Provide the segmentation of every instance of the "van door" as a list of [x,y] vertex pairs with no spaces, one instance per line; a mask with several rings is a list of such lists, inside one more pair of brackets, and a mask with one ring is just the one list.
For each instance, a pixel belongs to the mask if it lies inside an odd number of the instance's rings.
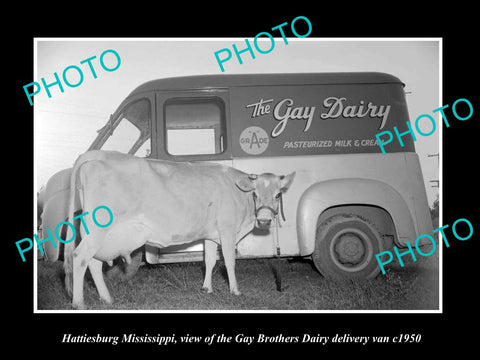
[[[159,159],[180,162],[214,162],[232,166],[229,131],[230,127],[230,115],[228,91],[224,89],[210,89],[206,90],[166,92],[157,92],[156,97],[156,149]],[[148,263],[156,263],[190,261],[203,259],[203,239],[190,244],[172,246],[159,249],[146,244],[146,259]]]

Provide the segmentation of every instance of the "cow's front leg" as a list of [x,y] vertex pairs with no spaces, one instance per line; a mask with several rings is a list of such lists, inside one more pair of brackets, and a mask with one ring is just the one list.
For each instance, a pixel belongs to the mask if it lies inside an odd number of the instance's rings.
[[222,251],[229,280],[230,292],[235,295],[241,295],[241,293],[238,289],[238,286],[235,273],[235,262],[236,258],[235,251],[235,236],[228,234],[229,235],[222,234],[221,239]]
[[216,263],[216,254],[218,245],[216,242],[209,240],[205,240],[204,248],[205,254],[204,253],[205,259],[205,265],[206,265],[204,282],[202,289],[209,293],[213,293],[212,280],[212,274],[214,267]]

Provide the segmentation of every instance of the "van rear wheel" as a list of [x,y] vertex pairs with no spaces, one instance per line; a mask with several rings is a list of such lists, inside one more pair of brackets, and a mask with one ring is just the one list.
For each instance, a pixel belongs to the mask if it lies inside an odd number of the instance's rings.
[[312,258],[317,269],[325,278],[340,279],[366,279],[375,277],[381,271],[374,256],[383,250],[382,241],[380,233],[371,222],[364,218],[355,214],[341,214],[332,216],[326,220],[317,227],[315,248]]

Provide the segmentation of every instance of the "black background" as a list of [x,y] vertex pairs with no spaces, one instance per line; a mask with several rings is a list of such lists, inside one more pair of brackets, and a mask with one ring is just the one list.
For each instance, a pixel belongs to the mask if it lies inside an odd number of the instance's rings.
[[[476,9],[472,6],[454,4],[418,7],[407,3],[385,3],[380,7],[342,3],[296,6],[289,2],[251,6],[246,3],[195,4],[196,8],[184,2],[179,9],[165,3],[139,4],[111,3],[101,11],[97,4],[85,3],[64,4],[60,7],[24,4],[25,8],[6,11],[1,27],[4,41],[2,56],[3,101],[4,164],[2,168],[3,207],[2,276],[3,281],[2,345],[18,353],[32,352],[54,357],[75,356],[82,353],[95,355],[102,351],[123,354],[126,349],[142,357],[149,352],[162,357],[167,351],[177,354],[180,350],[192,352],[226,350],[232,355],[246,350],[273,349],[282,353],[287,349],[299,354],[336,354],[343,350],[352,350],[359,355],[365,352],[378,350],[387,356],[403,352],[414,356],[422,352],[432,354],[448,349],[465,353],[476,345],[477,323],[477,260],[480,229],[476,207],[478,199],[477,151],[476,147],[479,111],[478,90],[473,92],[479,79],[478,72],[477,38],[474,34]],[[451,224],[459,218],[468,218],[474,225],[474,236],[467,241],[450,240],[451,247],[443,251],[443,314],[416,313],[412,314],[207,314],[33,314],[33,258],[31,251],[22,264],[14,241],[33,235],[33,110],[26,99],[22,86],[33,81],[33,37],[249,37],[301,15],[308,17],[314,27],[310,37],[443,37],[443,104],[452,105],[458,98],[466,98],[473,104],[474,114],[468,121],[457,121],[447,108],[451,127],[443,131],[443,224]],[[252,336],[262,333],[273,335],[299,335],[306,333],[333,336],[337,333],[361,336],[395,336],[401,333],[421,333],[421,344],[410,344],[323,346],[317,344],[287,345],[283,344],[246,346],[234,345],[178,345],[161,348],[155,345],[61,344],[63,333],[120,336],[124,333],[146,334],[207,335],[214,333],[234,336],[240,333]]]

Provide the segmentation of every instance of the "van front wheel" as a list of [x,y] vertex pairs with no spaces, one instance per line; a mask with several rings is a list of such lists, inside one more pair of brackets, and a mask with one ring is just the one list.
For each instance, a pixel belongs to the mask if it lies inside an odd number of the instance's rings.
[[381,271],[374,256],[383,250],[381,235],[372,223],[366,219],[355,214],[340,214],[332,216],[326,220],[317,227],[315,249],[312,256],[315,266],[322,275],[327,278],[338,279],[363,278],[363,279],[375,277]]

